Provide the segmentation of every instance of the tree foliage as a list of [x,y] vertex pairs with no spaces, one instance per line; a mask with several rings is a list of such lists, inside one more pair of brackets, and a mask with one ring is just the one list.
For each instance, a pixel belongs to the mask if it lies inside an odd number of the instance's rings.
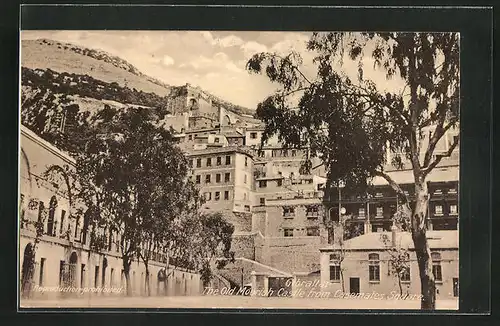
[[[302,59],[296,52],[285,56],[274,53],[258,53],[247,62],[247,70],[252,73],[265,74],[271,81],[280,84],[282,88],[263,100],[257,107],[257,116],[266,123],[262,144],[276,133],[280,140],[289,146],[300,147],[309,146],[311,156],[321,158],[328,172],[329,185],[334,186],[342,179],[347,189],[366,192],[373,178],[377,176],[384,178],[398,195],[403,212],[400,227],[411,230],[419,264],[423,298],[422,309],[435,309],[435,286],[429,261],[430,252],[426,237],[426,218],[428,203],[427,176],[445,157],[450,156],[459,144],[459,136],[453,137],[446,152],[435,153],[436,147],[447,131],[458,126],[459,118],[459,37],[457,33],[313,33],[306,48],[313,53],[316,75],[314,79],[307,77],[302,68]],[[405,193],[386,171],[389,164],[397,168],[411,167],[415,183],[415,202],[411,202]],[[383,90],[373,81],[365,78],[366,63],[370,61],[374,62],[374,68],[383,71],[388,79],[395,78],[401,82],[401,89]],[[358,70],[356,78],[351,77],[343,68],[344,60],[355,60]],[[392,152],[391,158],[388,162],[387,152]],[[293,101],[299,95],[298,104]]]

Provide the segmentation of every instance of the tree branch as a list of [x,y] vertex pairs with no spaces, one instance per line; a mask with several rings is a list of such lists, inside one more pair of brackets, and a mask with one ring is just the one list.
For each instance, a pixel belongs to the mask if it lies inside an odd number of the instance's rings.
[[453,125],[457,120],[457,118],[452,119],[444,128],[443,126],[445,118],[445,114],[441,114],[439,122],[429,142],[428,147],[426,151],[423,164],[423,168],[427,168],[429,165],[433,155],[438,142],[442,137]]
[[424,169],[422,171],[424,178],[437,166],[444,157],[450,157],[454,150],[458,145],[460,136],[459,135],[455,136],[453,142],[446,153],[442,154],[437,154],[435,159],[433,160],[435,161],[430,162],[428,166]]
[[275,53],[273,55],[283,60],[283,61],[287,61],[293,69],[297,71],[304,79],[305,80],[311,85],[313,84],[302,72],[297,66],[293,64],[291,60],[288,58],[284,58],[280,56]]
[[380,171],[375,171],[374,175],[384,178],[395,192],[402,197],[403,197],[405,203],[408,203],[408,199],[405,193],[399,185],[399,184],[394,181],[387,173]]

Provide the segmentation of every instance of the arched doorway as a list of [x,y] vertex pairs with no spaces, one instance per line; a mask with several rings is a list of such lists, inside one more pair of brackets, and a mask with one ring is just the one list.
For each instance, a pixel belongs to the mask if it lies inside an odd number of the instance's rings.
[[52,197],[49,204],[49,211],[47,225],[47,234],[51,236],[55,235],[56,228],[55,217],[55,213],[57,205],[57,199],[54,195]]
[[196,110],[199,108],[198,105],[198,103],[196,99],[192,98],[191,100],[190,98],[189,104],[189,108],[191,111]]
[[61,271],[60,270],[61,275],[61,285],[67,287],[76,287],[77,281],[77,268],[78,258],[77,253],[73,251],[70,256],[69,261],[69,263],[65,263],[64,261],[61,261],[61,267],[60,265]]
[[231,121],[229,115],[226,114],[223,118],[222,123],[223,126],[227,126],[231,125]]
[[163,268],[159,270],[157,276],[157,294],[161,296],[162,295],[167,295],[167,277],[165,268]]
[[21,293],[22,297],[29,297],[32,289],[34,276],[35,264],[35,254],[33,246],[31,243],[28,243],[24,249],[23,262],[21,272]]

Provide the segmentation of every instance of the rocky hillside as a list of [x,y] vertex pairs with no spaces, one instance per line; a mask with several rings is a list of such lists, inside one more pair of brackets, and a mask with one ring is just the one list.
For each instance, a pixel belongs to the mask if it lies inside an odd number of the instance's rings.
[[[81,80],[92,80],[92,84],[99,85],[100,91],[105,92],[107,85],[111,85],[113,90],[122,89],[127,93],[138,93],[147,94],[151,98],[169,97],[174,87],[142,73],[134,66],[121,58],[112,55],[104,51],[79,46],[46,39],[23,40],[21,46],[21,67],[26,68],[23,77],[31,74],[25,73],[29,70],[35,71],[39,74],[43,71],[49,71],[51,75],[57,73],[77,79],[71,81],[71,86],[83,86],[88,89],[87,84],[80,84]],[[253,111],[247,108],[239,106],[204,92],[217,104],[221,104],[233,113],[253,115]],[[158,107],[162,106],[166,101],[160,100],[156,103],[140,101],[132,101],[124,99],[127,103]],[[116,98],[103,97],[107,99],[120,101]],[[88,95],[79,94],[83,97]]]
[[170,93],[170,88],[169,86],[154,79],[146,76],[141,73],[133,66],[120,58],[114,57],[102,51],[87,49],[69,44],[48,40],[42,39],[40,40],[24,40],[21,44],[21,66],[26,68],[37,69],[50,69],[57,72],[63,72],[81,75],[88,75],[98,80],[110,83],[114,82],[121,86],[139,90],[146,92],[153,92],[160,96],[164,96]]

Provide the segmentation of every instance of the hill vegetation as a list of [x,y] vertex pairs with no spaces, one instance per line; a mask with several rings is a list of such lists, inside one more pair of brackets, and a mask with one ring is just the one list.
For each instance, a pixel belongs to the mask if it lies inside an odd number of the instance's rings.
[[[66,76],[87,76],[83,78],[77,78],[72,81],[78,83],[86,79],[93,80],[92,84],[99,84],[104,87],[111,85],[115,89],[120,87],[124,90],[119,93],[129,93],[125,96],[117,96],[123,98],[132,98],[128,103],[157,107],[167,102],[163,97],[172,97],[180,95],[178,91],[184,86],[172,86],[142,73],[134,66],[125,60],[101,50],[90,49],[72,44],[45,39],[36,40],[22,40],[21,66],[33,70],[49,70],[53,74],[57,72]],[[244,107],[236,105],[201,90],[216,106],[220,105],[237,114],[253,115],[254,111]],[[131,92],[140,94],[131,96]],[[155,95],[143,95],[151,93]],[[112,94],[115,90],[110,90]],[[141,98],[138,101],[137,96]]]

